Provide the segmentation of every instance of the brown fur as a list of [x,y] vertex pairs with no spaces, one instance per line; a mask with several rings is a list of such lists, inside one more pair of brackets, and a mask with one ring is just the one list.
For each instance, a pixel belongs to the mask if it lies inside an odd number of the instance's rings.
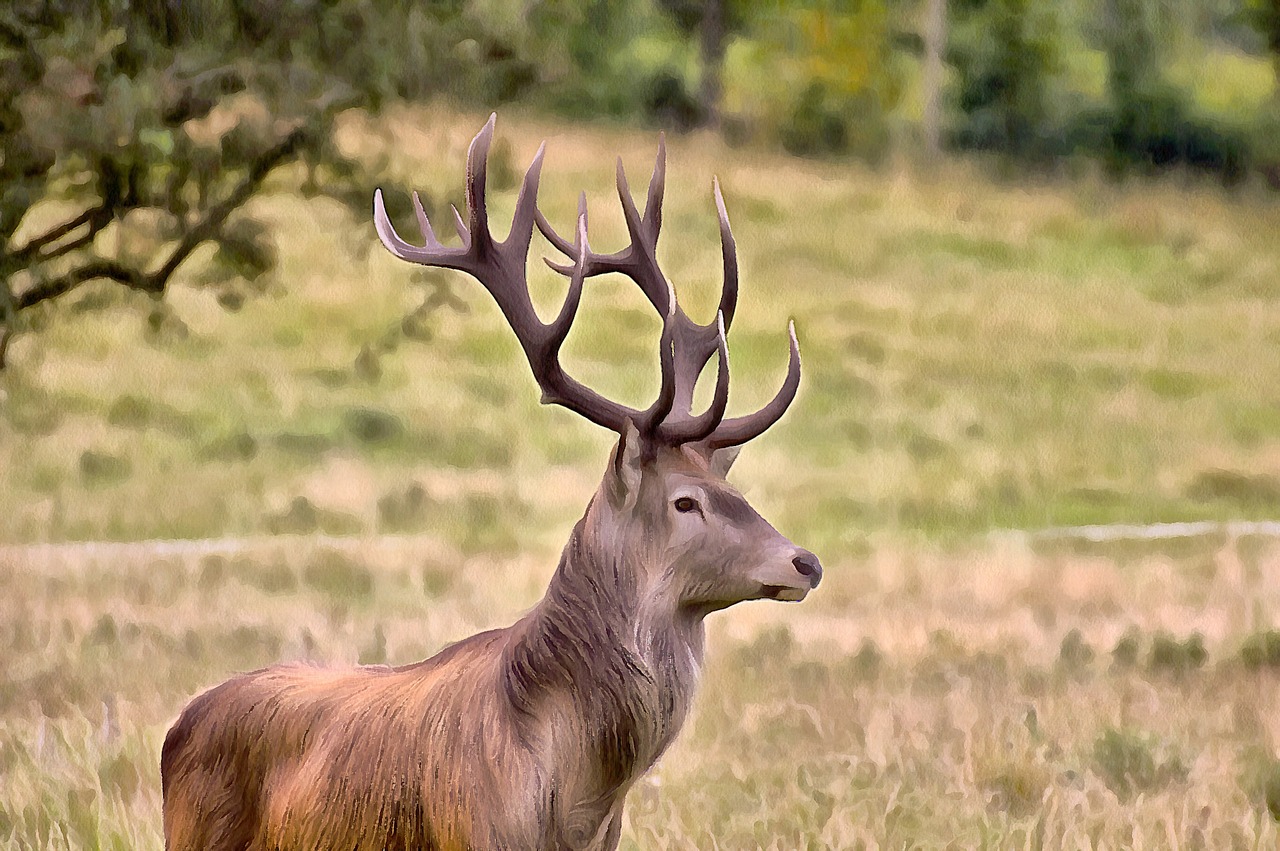
[[[623,801],[629,788],[674,740],[688,709],[702,656],[704,615],[738,601],[766,596],[802,597],[817,581],[792,563],[803,552],[775,531],[692,450],[644,446],[633,430],[621,442],[599,491],[572,535],[543,601],[514,626],[473,636],[413,666],[333,670],[301,664],[279,665],[237,677],[193,699],[167,734],[161,759],[166,847],[171,851],[362,851],[546,849],[614,849],[618,841]],[[675,509],[680,496],[697,500],[698,513]]]

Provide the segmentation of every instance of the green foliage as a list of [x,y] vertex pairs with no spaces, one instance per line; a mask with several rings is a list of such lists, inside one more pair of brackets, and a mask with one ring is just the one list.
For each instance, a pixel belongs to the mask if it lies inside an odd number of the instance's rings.
[[1136,167],[1149,170],[1181,165],[1218,174],[1225,182],[1236,183],[1244,177],[1249,157],[1247,137],[1236,128],[1202,119],[1186,94],[1168,83],[1164,70],[1166,39],[1161,39],[1163,24],[1154,8],[1140,0],[1108,0],[1110,14],[1103,44],[1108,60],[1107,87],[1109,106],[1100,118],[1107,128],[1106,153],[1113,169],[1120,170]]
[[691,76],[684,61],[691,55],[686,35],[672,30],[649,4],[628,3],[623,0],[559,0],[536,5],[531,11],[527,28],[542,77],[537,92],[530,92],[536,102],[566,116],[588,119],[604,115],[634,120],[649,120],[674,129],[687,129],[688,115],[671,106],[680,100],[691,100]]
[[301,157],[336,195],[356,170],[333,149],[328,128],[337,112],[355,102],[377,103],[377,82],[360,76],[364,64],[334,37],[344,15],[322,15],[319,30],[299,4],[269,6],[213,0],[166,6],[79,0],[20,0],[0,16],[0,308],[0,361],[12,333],[31,324],[25,314],[94,280],[107,280],[158,296],[199,245],[217,246],[204,283],[221,289],[256,280],[274,265],[275,253],[265,226],[244,212],[244,205],[279,166]]
[[1064,637],[1060,645],[1058,662],[1061,667],[1069,671],[1078,671],[1087,667],[1094,660],[1095,652],[1078,628],[1073,628]]
[[1164,746],[1153,736],[1133,731],[1108,727],[1098,736],[1093,749],[1093,767],[1120,800],[1126,800],[1140,793],[1158,790],[1174,782],[1180,782],[1186,779],[1189,769],[1183,760]]
[[1167,632],[1159,632],[1153,637],[1148,666],[1151,673],[1167,673],[1177,675],[1183,675],[1202,667],[1207,659],[1207,653],[1202,635],[1196,632],[1181,641]]
[[1245,7],[1249,21],[1264,38],[1268,50],[1280,60],[1280,0],[1245,0]]
[[303,568],[302,575],[304,584],[312,589],[342,601],[363,600],[371,597],[374,589],[373,573],[359,559],[337,550],[328,549],[317,552]]
[[954,145],[999,151],[1018,157],[1041,157],[1053,152],[1057,121],[1050,108],[1053,78],[1060,70],[1061,28],[1054,5],[1026,0],[968,0],[956,3],[947,55],[956,72],[954,96],[957,116],[951,133]]
[[1245,749],[1242,755],[1244,764],[1241,779],[1241,786],[1260,807],[1265,809],[1273,821],[1280,822],[1280,761],[1264,747],[1255,745]]
[[738,138],[776,139],[787,151],[801,156],[852,155],[874,162],[884,157],[891,143],[890,118],[905,90],[901,57],[892,43],[890,5],[880,0],[859,0],[850,3],[807,0],[777,5],[758,14],[727,73],[725,114],[727,128]]
[[1280,631],[1275,629],[1258,632],[1247,636],[1241,646],[1239,653],[1240,660],[1245,667],[1251,669],[1280,669]]
[[[1217,45],[1226,38],[1251,51],[1259,46],[1241,31],[1238,2],[1217,3],[1207,7],[1181,2],[1154,4],[1141,0],[1102,0],[1096,3],[1051,4],[1028,0],[954,0],[947,54],[953,68],[951,145],[989,151],[1042,164],[1079,154],[1103,160],[1114,176],[1136,171],[1145,175],[1180,167],[1210,173],[1229,185],[1242,181],[1254,167],[1280,186],[1270,134],[1260,128],[1268,119],[1234,103],[1230,95],[1198,85],[1203,70],[1243,58]],[[1176,60],[1196,70],[1192,80],[1173,81],[1169,69]],[[1104,60],[1095,71],[1092,56]]]
[[1138,656],[1141,650],[1142,638],[1140,630],[1136,627],[1130,627],[1118,640],[1112,651],[1113,662],[1117,667],[1130,668],[1136,664]]
[[1274,99],[1261,110],[1253,125],[1250,147],[1256,166],[1271,189],[1280,191],[1280,97]]

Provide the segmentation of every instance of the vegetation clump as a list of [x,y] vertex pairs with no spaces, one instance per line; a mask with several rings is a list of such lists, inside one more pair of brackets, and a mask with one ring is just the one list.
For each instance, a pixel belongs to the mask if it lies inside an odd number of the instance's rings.
[[341,601],[360,601],[369,599],[373,595],[374,583],[372,572],[361,561],[335,549],[322,549],[309,559],[302,571],[303,582],[308,587]]
[[1067,671],[1076,672],[1083,670],[1093,661],[1095,654],[1093,647],[1086,641],[1078,628],[1073,628],[1063,638],[1060,646],[1058,660],[1059,665]]
[[1189,769],[1180,757],[1162,745],[1154,736],[1135,731],[1108,727],[1095,740],[1093,750],[1093,767],[1106,784],[1120,799],[1125,800],[1139,793],[1153,791],[1186,779]]
[[1280,630],[1271,629],[1263,631],[1256,632],[1246,637],[1239,651],[1239,659],[1245,667],[1252,670],[1267,669],[1280,669]]
[[1186,674],[1203,666],[1208,656],[1201,633],[1193,633],[1186,638],[1181,640],[1166,632],[1159,632],[1153,638],[1147,667],[1152,673]]

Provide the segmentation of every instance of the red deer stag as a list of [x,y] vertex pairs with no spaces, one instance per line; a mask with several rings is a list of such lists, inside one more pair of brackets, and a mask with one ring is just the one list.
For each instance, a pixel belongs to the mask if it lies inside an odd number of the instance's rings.
[[[672,742],[689,708],[703,652],[705,615],[753,599],[802,600],[822,577],[818,559],[774,530],[723,478],[737,448],[779,420],[799,386],[799,352],[792,327],[789,370],[777,397],[753,415],[725,419],[729,372],[726,336],[737,298],[737,254],[720,193],[716,185],[725,279],[716,321],[698,325],[681,310],[656,261],[666,158],[661,141],[644,214],[637,211],[619,161],[617,181],[631,244],[619,253],[597,254],[588,247],[584,197],[572,243],[555,233],[535,205],[542,149],[524,176],[509,237],[499,243],[490,231],[485,202],[486,162],[495,120],[491,117],[468,150],[466,190],[469,223],[455,212],[461,247],[443,246],[414,198],[425,247],[402,241],[390,223],[379,191],[373,203],[377,232],[389,251],[403,260],[467,272],[485,285],[518,338],[546,402],[559,404],[620,435],[601,484],[571,536],[543,600],[516,624],[470,637],[415,665],[340,670],[287,663],[237,677],[193,699],[169,732],[162,753],[164,831],[168,851],[455,849],[615,849],[625,794]],[[631,409],[596,393],[566,374],[557,356],[578,308],[585,278],[612,272],[632,278],[662,317],[659,398],[645,410]],[[567,299],[553,322],[538,320],[525,282],[527,257],[534,226],[573,263],[553,266],[569,278]],[[712,402],[703,413],[692,412],[693,385],[714,354],[719,364]]]

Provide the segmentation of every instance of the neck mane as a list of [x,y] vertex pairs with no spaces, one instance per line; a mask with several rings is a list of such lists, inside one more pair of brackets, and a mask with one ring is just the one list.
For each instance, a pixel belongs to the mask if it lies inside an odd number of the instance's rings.
[[527,745],[536,751],[572,754],[573,769],[593,778],[596,794],[609,795],[622,790],[651,766],[674,739],[690,705],[703,653],[703,618],[684,612],[656,588],[646,587],[649,571],[639,562],[644,556],[621,545],[620,537],[599,543],[587,530],[587,517],[576,525],[542,602],[515,626],[504,660],[504,688]]

